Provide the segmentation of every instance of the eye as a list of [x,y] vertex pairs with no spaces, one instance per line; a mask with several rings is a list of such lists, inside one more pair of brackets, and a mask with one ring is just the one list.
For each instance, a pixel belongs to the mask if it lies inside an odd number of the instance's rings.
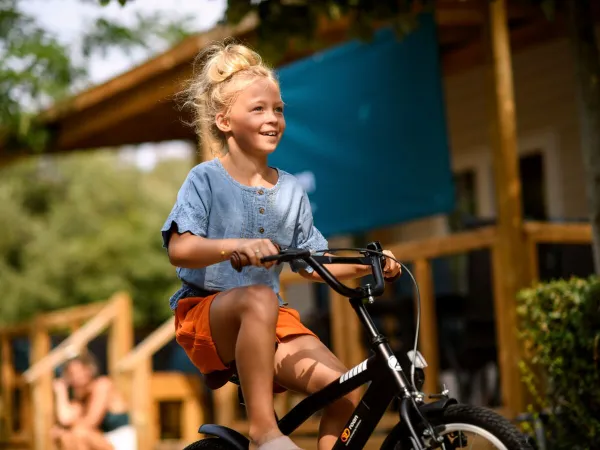
[[257,106],[253,108],[252,111],[259,111],[257,112],[263,111],[264,108],[261,106]]
[[282,114],[284,110],[285,109],[281,106],[278,107],[277,108],[276,106],[275,111],[278,113]]

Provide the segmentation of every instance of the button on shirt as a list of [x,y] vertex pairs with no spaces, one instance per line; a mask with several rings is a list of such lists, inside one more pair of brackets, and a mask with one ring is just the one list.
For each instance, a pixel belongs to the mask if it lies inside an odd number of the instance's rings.
[[[278,182],[271,188],[246,186],[233,179],[222,165],[219,158],[195,166],[189,173],[178,193],[176,202],[162,229],[163,245],[167,247],[172,230],[176,229],[179,233],[190,232],[195,235],[211,239],[243,238],[252,239],[269,239],[283,246],[324,250],[329,244],[314,225],[308,197],[296,178],[287,172],[278,169]],[[194,288],[212,291],[222,291],[237,287],[258,284],[267,284],[278,294],[282,265],[276,265],[269,269],[254,266],[246,267],[239,273],[233,269],[228,260],[200,269],[177,268],[177,274],[185,284],[170,300],[171,309],[175,309],[180,298],[194,295]],[[312,273],[311,269],[303,260],[291,263],[293,271],[297,272],[302,269]]]

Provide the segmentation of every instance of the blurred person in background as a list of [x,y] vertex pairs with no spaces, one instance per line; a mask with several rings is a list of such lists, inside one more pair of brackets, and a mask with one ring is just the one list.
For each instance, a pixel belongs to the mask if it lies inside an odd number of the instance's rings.
[[86,352],[71,359],[64,365],[62,376],[54,381],[56,424],[52,431],[52,436],[55,443],[61,450],[136,450],[136,437],[135,430],[131,424],[126,402],[110,377],[98,375],[98,365],[93,355]]

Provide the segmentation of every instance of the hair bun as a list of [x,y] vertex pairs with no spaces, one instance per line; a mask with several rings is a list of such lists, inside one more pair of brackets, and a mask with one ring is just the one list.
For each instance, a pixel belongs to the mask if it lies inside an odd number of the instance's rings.
[[205,72],[206,78],[211,84],[219,83],[227,79],[236,73],[254,66],[259,66],[263,63],[260,55],[247,47],[243,45],[235,44],[216,44],[207,49],[207,55],[208,59],[204,68]]

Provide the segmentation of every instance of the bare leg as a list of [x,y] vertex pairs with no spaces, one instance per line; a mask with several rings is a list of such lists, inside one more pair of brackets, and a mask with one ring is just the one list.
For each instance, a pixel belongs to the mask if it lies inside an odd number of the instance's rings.
[[223,362],[228,363],[235,359],[248,414],[250,439],[257,445],[261,445],[281,435],[275,419],[273,403],[273,383],[274,371],[273,366],[276,337],[275,331],[279,310],[278,299],[271,288],[261,285],[231,289],[220,294],[214,299],[210,309],[210,323],[212,336],[219,355]]
[[88,450],[82,441],[81,438],[74,433],[70,430],[65,430],[58,438],[58,447],[62,450]]
[[[281,343],[277,350],[275,358],[275,380],[283,386],[291,390],[307,394],[311,394],[320,390],[346,372],[346,368],[332,352],[321,342],[313,336],[304,335],[291,338]],[[352,412],[360,400],[360,390],[355,390],[326,408],[320,423],[318,450],[330,450],[341,433]]]

